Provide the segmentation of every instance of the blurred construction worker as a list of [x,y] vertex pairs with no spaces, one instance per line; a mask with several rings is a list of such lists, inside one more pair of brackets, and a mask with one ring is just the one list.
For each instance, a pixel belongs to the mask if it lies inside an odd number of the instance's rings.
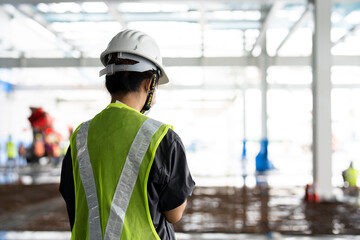
[[34,156],[38,159],[44,156],[46,151],[45,149],[45,145],[44,140],[42,134],[39,133],[35,135],[35,140],[33,144],[34,152]]
[[19,164],[23,166],[27,164],[26,155],[27,155],[27,151],[25,147],[23,142],[21,142],[18,149],[19,159],[20,164],[19,162]]
[[72,239],[125,239],[129,240],[170,239],[175,239],[174,230],[172,224],[180,220],[186,205],[188,197],[192,194],[195,184],[188,169],[184,147],[178,135],[173,131],[171,126],[150,118],[144,115],[154,105],[157,86],[169,82],[168,78],[163,68],[162,60],[158,46],[152,38],[142,32],[131,30],[124,30],[116,35],[109,43],[107,49],[101,54],[100,58],[105,68],[100,71],[100,76],[106,75],[106,87],[111,95],[111,103],[93,118],[81,124],[72,134],[69,148],[63,161],[60,187],[60,191],[66,202],[72,231]]
[[8,138],[7,145],[6,143],[7,159],[7,163],[9,167],[15,167],[16,165],[17,152],[17,148],[13,141],[12,142],[12,138],[11,134]]
[[343,175],[344,182],[348,183],[349,186],[356,187],[357,185],[358,174],[358,170],[356,170],[353,166],[353,162],[351,162],[349,167],[345,170],[342,173],[342,177]]

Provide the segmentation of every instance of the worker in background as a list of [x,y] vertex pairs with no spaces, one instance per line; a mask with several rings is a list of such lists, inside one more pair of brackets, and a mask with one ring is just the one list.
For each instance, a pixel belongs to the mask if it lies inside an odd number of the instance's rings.
[[27,165],[26,154],[27,156],[27,151],[25,147],[23,142],[21,142],[18,149],[19,159],[19,163],[22,167],[23,166]]
[[175,239],[174,230],[172,224],[180,220],[186,205],[188,196],[192,194],[195,184],[188,169],[184,147],[178,135],[173,131],[171,126],[145,116],[155,102],[157,86],[169,82],[162,65],[162,60],[158,46],[152,38],[142,32],[131,30],[124,30],[116,35],[109,43],[107,49],[101,54],[100,58],[105,68],[100,71],[100,75],[106,75],[106,87],[111,96],[111,103],[102,111],[90,120],[83,123],[75,130],[71,137],[70,146],[63,161],[60,187],[60,191],[66,202],[72,233],[72,239],[124,239],[139,240],[160,239],[164,240]]
[[10,168],[12,168],[16,167],[17,149],[17,147],[16,146],[12,140],[12,136],[10,135],[7,142],[6,146],[7,156],[7,163]]
[[353,162],[351,162],[349,168],[345,170],[342,173],[342,177],[343,175],[344,182],[348,183],[348,185],[352,187],[356,187],[357,185],[358,174],[358,170],[356,170],[353,166]]
[[38,132],[35,136],[35,140],[33,144],[34,151],[34,155],[37,160],[44,156],[46,151],[45,149],[45,145],[43,137],[43,135],[39,133]]

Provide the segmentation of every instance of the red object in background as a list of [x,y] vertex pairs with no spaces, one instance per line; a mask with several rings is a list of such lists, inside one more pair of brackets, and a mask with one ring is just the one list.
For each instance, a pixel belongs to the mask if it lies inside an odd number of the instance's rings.
[[320,202],[320,198],[318,194],[316,192],[315,186],[311,184],[307,184],[305,190],[305,201],[309,202],[313,202],[318,203]]
[[47,128],[45,131],[46,134],[49,135],[52,133],[53,133],[53,129],[51,128]]
[[37,108],[31,107],[32,114],[31,115],[28,119],[30,121],[32,128],[44,131],[48,128],[51,128],[53,122],[53,118],[40,107],[41,108]]

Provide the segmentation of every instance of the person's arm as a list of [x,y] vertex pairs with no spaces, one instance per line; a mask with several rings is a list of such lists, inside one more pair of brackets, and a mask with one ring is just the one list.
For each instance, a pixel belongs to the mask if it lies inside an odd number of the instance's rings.
[[71,231],[73,226],[75,217],[75,194],[74,185],[73,174],[72,165],[71,148],[69,147],[65,156],[64,157],[62,165],[61,176],[59,190],[65,201],[68,213]]
[[179,221],[182,217],[184,211],[187,203],[187,200],[185,200],[185,202],[183,204],[176,208],[168,211],[165,211],[164,214],[167,221],[171,223],[175,223]]
[[170,129],[160,145],[160,154],[157,156],[160,157],[163,164],[162,171],[166,180],[164,183],[164,187],[161,192],[160,197],[160,210],[163,214],[168,222],[175,223],[181,219],[187,203],[187,199],[191,194],[195,186],[195,184],[191,176],[187,163],[185,149],[178,135]]

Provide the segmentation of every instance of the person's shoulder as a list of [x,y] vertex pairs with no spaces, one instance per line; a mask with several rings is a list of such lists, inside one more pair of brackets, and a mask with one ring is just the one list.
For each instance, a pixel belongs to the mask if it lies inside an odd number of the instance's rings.
[[163,141],[165,141],[172,145],[172,144],[177,143],[181,143],[181,139],[179,135],[171,128],[169,128],[165,136],[164,137]]
[[180,137],[172,128],[169,128],[160,143],[158,148],[158,152],[162,154],[158,156],[166,156],[167,159],[174,151],[177,152],[182,149],[184,149],[184,146]]

